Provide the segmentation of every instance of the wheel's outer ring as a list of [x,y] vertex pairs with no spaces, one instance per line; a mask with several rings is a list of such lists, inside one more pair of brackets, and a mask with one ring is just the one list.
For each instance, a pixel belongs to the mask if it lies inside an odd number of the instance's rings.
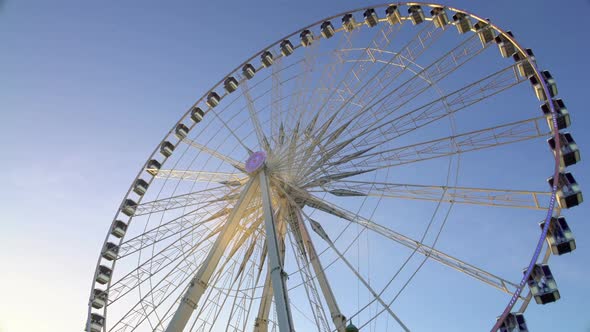
[[[542,86],[546,96],[550,96],[548,87],[537,65],[526,52],[524,47],[517,42],[513,37],[500,27],[479,16],[464,10],[440,4],[420,2],[398,2],[367,6],[344,12],[325,18],[302,28],[270,44],[239,65],[210,89],[188,109],[166,134],[162,140],[155,148],[138,173],[121,202],[103,242],[102,249],[111,237],[111,231],[122,212],[123,204],[132,191],[133,185],[141,176],[145,170],[149,161],[158,155],[161,144],[174,136],[174,131],[177,125],[190,118],[191,110],[199,105],[203,105],[203,109],[209,109],[205,106],[205,101],[208,95],[221,87],[227,77],[241,77],[240,71],[243,66],[249,63],[264,52],[278,46],[282,40],[288,39],[300,33],[304,30],[321,25],[324,21],[329,21],[349,13],[354,14],[370,9],[385,8],[391,5],[404,6],[418,5],[423,7],[436,8],[441,8],[458,13],[462,13],[474,20],[487,23],[498,35],[502,35],[515,46],[517,52],[524,56],[522,61],[527,61],[531,64],[535,74]],[[557,181],[554,181],[548,210],[545,220],[545,225],[542,231],[527,270],[514,294],[501,315],[491,330],[493,332],[497,331],[502,322],[510,312],[518,299],[522,290],[538,259],[543,246],[555,205],[555,197],[557,190]],[[561,145],[556,117],[556,113],[553,103],[548,102],[552,117],[555,145],[555,154],[554,179],[558,178],[560,169]],[[93,291],[96,287],[96,279],[102,260],[101,252],[99,253],[91,286],[88,304],[86,330],[90,331],[90,316],[93,311],[91,304],[93,297]],[[107,305],[102,308],[102,315],[106,321],[102,331],[106,331]],[[114,275],[116,259],[112,261],[111,270]],[[108,292],[112,280],[112,276],[104,289]],[[133,217],[129,217],[127,225],[130,226]],[[124,236],[119,239],[118,246],[123,242]],[[152,183],[153,177],[148,181],[148,185]],[[189,130],[195,126],[194,122],[189,128]],[[163,165],[167,158],[164,158],[161,164]],[[141,202],[141,196],[137,203]]]

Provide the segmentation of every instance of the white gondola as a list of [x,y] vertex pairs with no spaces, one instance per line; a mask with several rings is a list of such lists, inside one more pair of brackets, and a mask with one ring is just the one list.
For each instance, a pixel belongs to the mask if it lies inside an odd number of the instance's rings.
[[[542,71],[541,76],[542,74],[542,79],[548,87],[549,93],[551,98],[555,96],[558,92],[555,80],[554,80],[549,71]],[[537,97],[540,101],[546,101],[547,99],[543,86],[536,75],[534,75],[529,78],[534,90]]]
[[157,174],[158,171],[161,167],[161,163],[154,159],[151,159],[148,163],[146,167],[146,171],[151,175],[153,176]]
[[175,135],[178,139],[182,140],[183,139],[188,135],[189,129],[187,126],[181,123],[177,125],[175,129]]
[[449,23],[449,19],[447,14],[443,7],[434,7],[430,12],[431,15],[433,20],[434,25],[438,28],[440,28],[444,29]]
[[108,297],[108,293],[106,291],[98,289],[94,289],[92,298],[91,303],[92,307],[96,309],[99,309],[105,306]]
[[104,265],[100,265],[98,271],[97,278],[96,276],[96,281],[101,284],[106,284],[110,281],[112,274],[112,270]]
[[253,65],[251,64],[247,64],[242,67],[242,74],[248,79],[252,79],[254,76],[256,71]]
[[196,123],[198,123],[202,120],[204,116],[204,112],[201,108],[197,107],[193,107],[193,108],[191,111],[191,120]]
[[129,216],[133,216],[135,212],[137,207],[137,203],[134,201],[130,199],[126,199],[124,202],[122,209],[122,211],[125,215]]
[[[560,173],[558,179],[556,196],[558,204],[562,208],[570,208],[578,205],[583,202],[583,198],[581,190],[574,177],[569,173]],[[554,181],[553,177],[549,177],[547,181],[552,188]]]
[[[534,55],[531,49],[525,49],[526,56],[520,52],[516,52],[513,56],[514,61],[516,62],[518,71],[521,77],[527,78],[535,74],[532,64],[536,64]],[[526,59],[528,55],[528,60]]]
[[372,8],[370,8],[366,10],[363,15],[364,17],[365,24],[370,27],[373,27],[377,25],[379,21],[378,17],[374,9]]
[[287,39],[282,41],[281,41],[280,45],[281,53],[283,56],[288,56],[292,54],[294,50],[292,43],[288,40]]
[[300,34],[301,45],[305,47],[309,46],[313,43],[314,39],[312,32],[309,30],[303,30]]
[[149,185],[145,180],[141,179],[137,179],[134,184],[133,187],[133,191],[137,194],[141,196],[143,196],[146,192],[148,188]]
[[[546,238],[548,244],[551,250],[554,255],[560,255],[571,252],[576,249],[576,245],[574,236],[566,221],[565,217],[560,216],[558,217],[552,217]],[[544,220],[539,223],[542,230],[544,228],[545,222]]]
[[261,61],[264,67],[270,67],[273,63],[273,57],[270,51],[266,51],[261,54]]
[[101,256],[105,259],[111,261],[117,258],[118,254],[119,248],[120,247],[115,244],[110,242],[107,242],[101,253]]
[[238,81],[233,77],[231,76],[224,81],[224,87],[227,92],[230,93],[234,92],[238,87],[239,85]]
[[423,23],[425,19],[425,16],[421,6],[417,5],[413,5],[408,8],[408,14],[410,14],[410,19],[414,25],[417,25]]
[[111,234],[116,237],[119,238],[123,237],[125,235],[127,228],[127,224],[124,222],[120,220],[116,220],[114,223],[114,225],[112,227]]
[[524,317],[522,313],[509,313],[500,327],[499,332],[527,332],[529,331],[526,324]]
[[[544,264],[536,264],[533,268],[532,272],[527,281],[530,290],[537,304],[545,304],[557,301],[561,297],[556,283],[548,265]],[[526,273],[526,267],[522,273]]]
[[390,5],[386,10],[386,17],[388,21],[391,25],[400,24],[401,24],[401,14],[400,14],[398,6],[394,5]]
[[342,19],[342,25],[345,31],[349,32],[354,30],[356,27],[356,22],[352,14],[348,13],[349,14],[345,14]]
[[[559,133],[560,143],[560,165],[562,168],[570,166],[575,164],[580,161],[580,152],[578,147],[575,141],[570,133]],[[555,156],[556,150],[555,137],[551,137],[548,141],[548,143]]]
[[532,75],[529,80],[534,90],[535,94],[539,101],[546,101],[547,99],[543,86],[540,82],[536,75]]
[[92,313],[90,317],[89,328],[89,332],[101,332],[103,329],[104,324],[105,320],[103,316],[100,315],[95,313]]
[[541,72],[542,76],[545,81],[547,85],[551,95],[554,96],[558,94],[557,86],[555,80],[552,76],[549,71],[546,70]]
[[326,21],[322,23],[320,27],[322,36],[327,39],[331,38],[335,34],[335,30],[331,22],[330,21]]
[[220,96],[215,92],[210,92],[208,95],[206,103],[210,108],[213,108],[219,105],[220,100]]
[[[567,109],[562,99],[553,99],[553,105],[556,112],[556,116],[557,126],[559,130],[567,128],[571,125],[571,120]],[[553,121],[551,111],[549,105],[549,100],[540,107],[542,111],[546,117],[547,123],[552,133],[554,128],[553,125]]]
[[489,43],[494,40],[495,36],[494,35],[494,31],[491,27],[489,23],[489,22],[482,21],[478,21],[474,26],[474,29],[479,38],[481,42],[483,47],[484,47]]
[[168,141],[164,141],[160,147],[160,153],[166,158],[171,156],[175,148],[173,144],[172,143]]
[[462,13],[457,13],[453,15],[453,23],[456,27],[459,33],[463,34],[471,30],[472,26],[472,23],[470,19],[466,14]]
[[508,39],[506,35],[511,36],[509,37],[513,37],[513,35],[511,31],[507,31],[505,36],[503,33],[497,36],[496,35],[495,41],[498,46],[499,49],[502,56],[502,57],[507,58],[513,56],[516,52],[516,48],[514,44]]

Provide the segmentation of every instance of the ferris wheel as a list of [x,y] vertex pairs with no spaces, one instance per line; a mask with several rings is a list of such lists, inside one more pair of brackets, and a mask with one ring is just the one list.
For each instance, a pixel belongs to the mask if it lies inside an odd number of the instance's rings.
[[[400,3],[368,7],[338,14],[302,28],[254,54],[205,93],[172,127],[141,169],[119,207],[102,246],[92,282],[86,330],[94,332],[111,331],[403,331],[424,329],[429,320],[442,331],[463,325],[474,330],[527,331],[524,313],[532,300],[540,305],[559,300],[558,271],[549,270],[548,258],[575,250],[575,240],[563,214],[583,201],[580,188],[567,168],[581,161],[578,147],[568,131],[570,116],[550,72],[538,69],[533,52],[519,45],[511,32],[500,29],[485,18],[440,4]],[[452,320],[447,313],[467,312],[483,312],[484,321],[457,314]]]

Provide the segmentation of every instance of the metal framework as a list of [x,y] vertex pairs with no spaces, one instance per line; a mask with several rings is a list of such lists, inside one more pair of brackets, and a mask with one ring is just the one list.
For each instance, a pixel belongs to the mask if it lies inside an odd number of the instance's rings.
[[[435,4],[401,3],[362,8],[311,24],[266,47],[232,71],[202,97],[179,120],[149,157],[122,201],[103,244],[92,283],[86,330],[92,332],[167,331],[251,331],[255,332],[309,330],[344,332],[348,322],[379,331],[393,324],[406,332],[421,322],[408,322],[399,308],[407,286],[429,261],[440,263],[453,277],[467,276],[482,286],[482,293],[498,290],[512,298],[497,323],[490,313],[491,331],[497,331],[517,301],[522,314],[535,294],[521,293],[539,256],[549,229],[549,219],[562,211],[554,207],[558,186],[556,180],[550,190],[528,189],[527,173],[535,171],[534,162],[524,163],[512,182],[485,178],[485,172],[465,173],[470,156],[537,157],[536,145],[552,135],[554,140],[555,179],[564,169],[560,167],[562,148],[558,119],[559,103],[552,100],[557,91],[554,80],[538,69],[534,57],[508,33],[480,17],[458,9]],[[487,209],[492,213],[524,213],[546,221],[532,259],[520,282],[520,272],[497,271],[445,251],[437,246],[456,210]],[[379,264],[377,279],[361,259],[361,249],[366,250],[366,265],[372,261],[370,241],[390,244],[411,254],[397,267]],[[396,216],[390,204],[403,204],[425,226],[416,238],[389,226]],[[547,106],[550,114],[539,114],[534,103],[519,99],[526,81],[532,82],[535,93]],[[510,59],[496,63],[488,60],[498,53]],[[356,306],[352,304],[350,289],[357,287]],[[549,247],[540,262],[547,263],[551,253]],[[415,253],[423,261],[411,268]]]

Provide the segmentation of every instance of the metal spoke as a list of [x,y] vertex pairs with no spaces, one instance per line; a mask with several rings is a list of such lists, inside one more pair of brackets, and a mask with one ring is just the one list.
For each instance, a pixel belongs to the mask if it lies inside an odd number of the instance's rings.
[[142,324],[147,318],[151,314],[156,310],[159,304],[149,300],[148,298],[152,297],[155,292],[160,299],[160,302],[163,302],[171,296],[177,290],[189,280],[192,274],[197,267],[190,264],[188,264],[188,260],[180,260],[181,266],[171,270],[165,277],[159,280],[156,284],[151,287],[150,291],[142,295],[139,301],[122,316],[120,320],[115,323],[109,331],[127,331],[127,328],[134,330]]
[[410,331],[407,327],[391,309],[391,305],[386,304],[376,291],[371,287],[369,283],[365,280],[345,257],[340,250],[338,250],[332,241],[327,234],[323,229],[320,224],[312,219],[308,219],[312,225],[312,227],[316,232],[330,247],[338,256],[341,261],[345,263],[345,264],[362,284],[368,289],[371,294],[384,308],[394,319],[400,326],[404,331]]
[[225,128],[231,135],[236,141],[236,142],[240,144],[248,154],[252,154],[253,152],[240,137],[236,133],[228,124],[227,122],[222,119],[220,115],[216,112],[215,112],[213,108],[209,108],[208,112],[206,113],[212,113],[212,115],[216,117],[223,125]]
[[[231,165],[240,171],[245,172],[244,167],[242,163],[232,158],[221,153],[206,146],[188,138],[183,138],[182,142],[187,144],[192,147],[204,152],[221,160]],[[153,170],[147,170],[155,176],[163,171]]]
[[[316,114],[321,113],[327,104],[335,94],[342,90],[344,86],[353,86],[361,82],[363,77],[368,74],[368,70],[361,65],[363,64],[357,62],[342,74],[342,79],[338,81],[336,75],[336,69],[344,66],[347,62],[345,54],[345,50],[350,49],[353,45],[353,39],[358,35],[357,31],[352,31],[344,34],[340,34],[339,44],[334,51],[333,56],[333,62],[326,66],[317,85],[320,91],[324,91],[329,93],[319,102],[322,105]],[[370,43],[379,48],[384,48],[388,46],[396,32],[399,31],[399,27],[388,27],[375,34]],[[303,107],[300,116],[300,120],[313,109],[310,104]],[[310,99],[312,103],[320,94],[314,94]],[[357,59],[358,61],[366,55],[361,53]],[[422,30],[419,35],[423,33]]]
[[[308,145],[307,152],[303,154],[303,157],[298,165],[301,170],[305,169],[303,165],[307,164],[315,148],[322,145],[321,143],[328,126],[343,109],[351,104],[351,101],[358,97],[367,97],[360,93],[364,88],[367,91],[375,90],[379,91],[370,101],[376,99],[381,92],[386,88],[388,82],[392,82],[409,67],[400,62],[400,66],[393,66],[385,65],[375,73],[363,84],[358,88],[350,88],[362,83],[356,74],[351,76],[352,83],[349,86],[344,79],[340,82],[344,85],[344,90],[350,92],[346,97],[342,97],[343,101],[342,106],[338,108],[326,122],[319,127],[320,131],[316,132],[315,135],[307,137],[312,141]],[[397,53],[389,59],[388,64],[396,63],[403,56],[413,61],[427,49],[440,35],[440,30],[435,29],[433,25],[429,25],[421,31]],[[386,71],[394,70],[398,72],[394,74],[386,75],[387,81],[383,82],[379,79],[374,79],[385,70]],[[327,100],[322,103],[318,116],[327,103]],[[374,84],[378,84],[383,87],[380,89],[371,88]],[[358,118],[362,112],[359,112],[357,116],[352,116],[352,119]],[[329,99],[335,92],[331,92]],[[338,91],[338,87],[332,91]]]
[[175,235],[184,233],[184,236],[192,236],[192,232],[208,223],[228,214],[230,210],[227,208],[223,208],[212,215],[210,212],[198,210],[173,219],[149,230],[141,234],[123,242],[120,246],[118,254],[118,259],[122,259],[143,249],[154,245],[161,241],[167,240]]
[[203,224],[224,216],[228,214],[230,210],[229,207],[233,201],[211,201],[197,204],[202,204],[188,212],[167,221],[161,220],[160,224],[150,229],[146,228],[143,233],[126,240],[121,243],[118,255],[121,258],[128,254],[147,246],[152,245],[171,236],[188,230],[192,230]]
[[[386,136],[383,132],[381,121],[395,111],[407,103],[462,66],[479,54],[483,50],[477,42],[477,38],[473,36],[468,39],[438,59],[411,78],[407,80],[393,90],[389,91],[382,97],[378,98],[379,93],[371,100],[351,117],[350,121],[354,120],[357,127],[361,124],[369,123],[364,127],[358,129],[362,130],[353,137],[355,140],[369,133],[380,136],[383,142]],[[369,114],[369,119],[363,119],[363,115],[380,104],[382,109],[387,104],[387,111],[378,110],[382,115],[376,115]],[[314,137],[315,142],[314,146],[320,146],[323,138],[321,134]],[[446,111],[448,107],[444,98],[441,98],[442,108]],[[387,86],[382,84],[381,91],[385,90]],[[307,174],[317,170],[317,169],[307,170]],[[363,145],[353,144],[357,148]],[[378,120],[371,120],[374,116]],[[360,141],[366,142],[367,138]],[[309,156],[303,160],[309,160]],[[318,156],[323,152],[320,150]],[[388,98],[392,98],[391,102]],[[373,102],[376,98],[377,102]]]
[[282,69],[282,58],[277,58],[271,68],[271,80],[272,84],[271,95],[271,123],[270,129],[271,133],[271,137],[275,139],[275,145],[283,144],[282,140],[284,139],[284,127],[283,122],[281,118],[282,110],[282,85],[281,80],[280,73]]
[[[354,91],[351,89],[357,89],[354,87],[361,84],[365,88],[375,81],[374,79],[379,73],[373,74],[371,79],[368,79],[364,84],[361,78],[365,74],[370,73],[362,67],[362,62],[356,72],[354,67],[360,63],[356,62],[354,66],[346,73],[341,81],[331,87],[328,91],[332,91],[321,103],[320,109],[311,121],[306,130],[312,130],[320,113],[322,112],[334,94],[342,89],[349,91]],[[411,54],[410,49],[417,48],[421,50],[418,54],[424,51],[437,36],[439,31],[430,26],[428,26],[421,31],[403,48],[401,52],[392,56],[389,62],[394,63],[401,53]],[[351,92],[349,97],[337,111],[331,116],[330,121],[333,121],[338,112],[351,102],[352,98],[356,97],[361,88],[355,93]],[[309,156],[309,152],[313,151],[316,145],[312,143],[305,151],[310,151],[303,154],[304,156],[300,162],[307,160]],[[386,37],[379,41],[385,43],[383,46],[387,46],[390,42],[386,34],[382,34]],[[380,71],[387,69],[387,71],[391,70],[392,66],[384,66]],[[319,128],[327,128],[326,123]],[[309,133],[305,138],[310,139]],[[401,66],[403,71],[406,67]],[[314,140],[319,141],[316,137]],[[365,56],[361,53],[361,57]],[[366,90],[371,92],[371,89]],[[301,141],[304,143],[307,141]]]
[[[251,225],[238,234],[240,236],[235,238],[231,249],[227,255],[223,258],[223,262],[217,267],[216,272],[212,277],[210,283],[217,286],[210,289],[197,314],[191,329],[192,331],[200,320],[202,325],[196,328],[200,330],[207,327],[214,328],[217,321],[231,294],[236,293],[233,297],[237,299],[238,295],[239,285],[238,281],[243,279],[240,267],[244,266],[250,257],[247,253],[251,248],[253,250],[256,244],[256,237],[253,235],[261,223],[262,219],[258,215]],[[203,317],[203,312],[208,312],[207,316]],[[241,260],[233,257],[243,256]],[[247,240],[251,243],[246,244]],[[238,285],[238,289],[234,288]]]
[[518,287],[516,283],[511,282],[486,271],[428,246],[418,241],[405,236],[377,223],[317,198],[312,196],[304,198],[306,205],[359,225],[363,226],[372,231],[402,245],[440,263],[472,277],[509,294],[513,294],[514,290]]
[[[172,266],[171,271],[183,271],[188,269],[193,265],[192,262],[186,259],[179,259],[189,256],[203,256],[207,253],[211,246],[208,242],[209,239],[218,234],[219,230],[215,230],[205,234],[203,231],[192,235],[200,241],[190,248],[185,248],[179,247],[177,243],[172,243],[154,255],[111,285],[109,293],[109,305],[116,302],[121,298],[137,288],[141,284],[145,282],[155,275],[167,268],[176,262],[176,265]],[[163,280],[169,278],[170,274],[168,274],[161,279]]]
[[325,185],[321,190],[310,190],[310,192],[327,192],[336,196],[345,197],[371,196],[403,199],[450,202],[460,204],[471,204],[500,207],[521,208],[539,210],[547,210],[547,208],[540,204],[539,199],[549,199],[551,193],[547,192],[501,189],[476,188],[462,187],[406,184],[375,182],[367,182],[347,180],[342,180]]
[[201,204],[205,204],[229,202],[235,201],[238,197],[238,190],[241,188],[229,188],[225,186],[211,188],[181,195],[164,198],[139,204],[136,209],[134,216],[138,216],[166,211],[174,209],[184,208]]
[[268,140],[265,135],[260,122],[258,115],[258,113],[255,108],[253,99],[250,93],[250,89],[246,80],[244,80],[240,85],[245,99],[247,103],[247,108],[249,113],[250,119],[254,127],[255,132],[260,146],[264,149],[268,151],[270,149]]
[[[248,264],[248,268],[246,271],[246,265],[257,252],[261,249],[261,245],[257,243],[262,237],[259,232],[253,238],[250,245],[244,254],[244,258],[238,270],[238,277],[240,278],[233,303],[230,307],[231,311],[228,321],[228,326],[226,327],[226,331],[234,331],[229,328],[238,329],[244,331],[247,327],[247,322],[250,310],[254,301],[255,286],[257,282],[254,276],[255,264]],[[247,294],[247,289],[251,290],[249,294]],[[239,296],[240,291],[243,295]],[[249,302],[246,298],[249,297]]]
[[[397,52],[380,52],[385,49],[391,41],[385,33],[380,44],[374,43],[374,47],[364,48],[362,49],[364,56],[356,60],[362,61],[359,67],[361,73],[368,70],[368,66],[363,65],[363,62],[384,64],[378,72],[382,72],[379,76],[375,75],[368,79],[366,83],[361,86],[362,76],[358,73],[353,71],[353,78],[351,84],[345,84],[343,88],[337,90],[339,96],[347,110],[346,113],[349,116],[359,113],[358,107],[362,111],[371,109],[371,107],[364,108],[373,101],[406,71],[414,71],[411,66],[418,68],[415,64],[419,57],[442,36],[443,31],[437,28],[432,24],[427,24],[424,28],[417,33],[414,37]],[[342,50],[349,52],[355,50],[354,47]],[[364,93],[359,93],[364,90]]]
[[[346,142],[355,148],[351,152],[348,148],[348,154],[339,154],[339,158],[329,163],[334,167],[341,167],[347,163],[354,165],[358,159],[364,159],[368,152],[378,146],[420,128],[449,116],[463,109],[508,89],[524,81],[521,77],[515,74],[515,66],[510,66],[506,68],[433,101],[418,107],[395,118],[380,122],[387,117],[385,116],[374,122],[373,127],[369,126],[350,140]],[[469,151],[483,148],[473,145],[469,148],[469,136],[490,134],[489,142],[493,142],[492,131],[503,130],[502,136],[498,141],[498,145],[508,143],[512,137],[514,141],[523,140],[523,136],[532,138],[543,135],[544,131],[540,129],[537,118],[508,124],[503,126],[493,127],[465,134],[464,141]],[[389,167],[389,161],[386,157],[382,158],[381,153],[387,156],[395,155],[398,150],[396,148],[383,151],[373,151],[372,155],[380,167]],[[454,137],[448,138],[453,144]],[[317,169],[313,169],[308,172],[317,171]],[[436,141],[424,143],[437,143]],[[406,147],[400,147],[401,151]],[[414,148],[412,144],[409,148]],[[394,160],[393,165],[397,165]]]
[[354,161],[355,166],[378,168],[385,168],[463,153],[496,147],[542,137],[546,137],[551,133],[542,126],[545,117],[538,117],[483,129],[466,133],[389,149],[385,149],[376,152],[368,151],[351,157],[347,157],[330,163],[334,165],[341,165]]
[[148,172],[157,178],[170,179],[178,179],[187,181],[204,182],[214,182],[231,186],[235,186],[243,184],[247,179],[243,174],[237,173],[215,172],[185,170],[149,170]]
[[[154,293],[161,294],[165,294],[171,289],[177,289],[181,285],[185,285],[188,279],[200,265],[186,258],[189,256],[199,254],[199,262],[211,251],[212,243],[206,242],[220,232],[224,225],[219,225],[216,229],[212,230],[208,229],[209,233],[206,236],[192,240],[197,244],[188,250],[182,248],[178,248],[178,243],[176,242],[163,249],[161,254],[156,255],[151,259],[143,263],[141,267],[130,273],[121,281],[114,284],[115,290],[126,291],[121,296],[140,286],[144,282],[177,260],[178,262],[167,275],[163,276],[159,283],[151,288],[141,301],[143,309],[143,315],[138,316],[138,311],[134,309],[124,316],[124,319],[131,320],[141,319],[142,322],[147,319],[155,310],[157,306],[154,301],[149,302],[146,297],[154,297]],[[241,262],[233,258],[245,239],[253,232],[250,231],[234,244],[233,248],[230,252],[218,273],[220,275],[223,268],[230,260],[236,265]],[[184,272],[183,279],[178,279],[177,275],[178,271]],[[145,302],[153,304],[145,307]],[[199,246],[204,243],[208,244],[201,248]],[[164,317],[162,317],[159,324],[162,324]],[[171,293],[161,300],[163,302]],[[254,229],[258,226],[256,224],[251,227]],[[166,316],[170,310],[169,308],[165,315]],[[123,320],[122,324],[126,325]]]
[[[394,139],[433,122],[449,116],[457,112],[493,96],[525,81],[527,81],[515,73],[516,69],[516,65],[511,65],[490,75],[471,83],[437,99],[420,106],[392,119],[386,117],[402,106],[398,105],[386,109],[387,113],[371,125],[366,127],[359,135],[367,134],[363,139],[364,144],[373,145],[376,143],[374,140],[378,135],[380,139],[377,142],[383,142]],[[388,119],[382,123],[381,119]]]
[[315,326],[317,326],[319,331],[330,331],[327,321],[326,314],[321,302],[314,280],[314,276],[311,271],[310,267],[310,263],[307,257],[307,251],[304,246],[304,242],[300,230],[299,221],[291,210],[288,210],[286,217],[286,221],[289,225],[290,231],[288,233],[290,237],[290,242],[293,248],[293,253],[296,259],[297,266],[299,271],[311,311],[315,321]]
[[[434,86],[443,79],[460,68],[481,53],[487,46],[482,48],[475,35],[470,37],[423,69],[415,75],[403,82],[395,88],[389,91],[375,102],[367,105],[356,116],[358,125],[371,120],[364,120],[361,116],[374,107],[380,105],[379,111],[383,114],[381,118],[390,115],[424,92],[428,89]],[[361,131],[366,132],[370,129],[378,129],[374,125],[370,125]],[[444,98],[442,101],[443,107],[446,107]],[[373,124],[380,123],[377,119]],[[377,130],[377,133],[381,132]]]

